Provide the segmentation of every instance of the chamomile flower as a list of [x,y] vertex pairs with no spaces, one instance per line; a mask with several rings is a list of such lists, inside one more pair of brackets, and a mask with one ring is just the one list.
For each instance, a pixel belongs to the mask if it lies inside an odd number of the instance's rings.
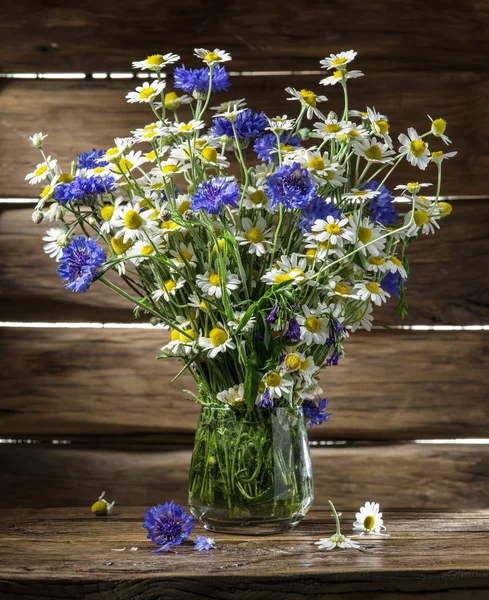
[[114,237],[123,238],[124,243],[130,240],[135,240],[147,235],[151,236],[155,234],[158,227],[158,225],[154,219],[154,209],[147,210],[138,204],[132,206],[129,204],[120,209],[117,213],[117,218],[114,218],[113,225],[116,228],[120,228]]
[[225,110],[216,114],[214,118],[222,117],[232,123],[234,123],[239,115],[247,110],[246,108],[241,108],[232,105],[228,105]]
[[[182,105],[189,104],[193,102],[193,98],[186,94],[179,96],[176,92],[172,91],[166,93],[164,97],[164,105],[167,110],[173,111],[177,111]],[[161,103],[155,103],[157,109]]]
[[110,169],[112,174],[116,180],[124,176],[126,176],[134,169],[139,167],[146,162],[146,158],[143,156],[141,151],[137,151],[131,150],[125,156],[121,156],[115,164],[113,163],[110,164]]
[[283,373],[287,373],[298,372],[305,359],[304,354],[295,351],[291,351],[286,354],[283,358],[281,365],[280,371]]
[[171,249],[169,254],[173,257],[174,261],[178,268],[184,268],[188,266],[195,267],[197,263],[197,259],[195,253],[192,243],[185,244],[184,242],[180,242],[177,249]]
[[269,125],[266,129],[277,135],[281,135],[283,132],[292,130],[295,124],[295,119],[289,119],[287,115],[283,115],[272,118],[268,118]]
[[197,154],[202,163],[208,166],[214,167],[218,169],[223,169],[229,167],[230,163],[226,160],[225,156],[218,154],[217,150],[212,146],[208,145],[201,150]]
[[119,208],[124,201],[123,197],[119,195],[116,199],[114,204],[108,204],[99,209],[100,219],[101,220],[100,231],[105,234],[109,233],[114,230],[115,226],[115,222],[119,217]]
[[272,242],[272,234],[270,229],[267,229],[267,225],[265,219],[260,216],[254,224],[250,218],[246,217],[241,220],[241,228],[243,232],[243,235],[237,235],[236,240],[241,245],[248,246],[248,253],[262,256],[268,252],[269,252]]
[[152,296],[153,300],[158,301],[162,298],[167,302],[170,300],[170,296],[175,296],[177,291],[185,285],[185,280],[181,277],[175,278],[171,277],[161,283],[160,288],[152,292]]
[[406,154],[407,161],[411,164],[418,167],[423,170],[426,168],[429,162],[429,155],[428,144],[423,140],[420,137],[414,128],[410,127],[408,130],[408,135],[404,134],[400,134],[398,139],[401,144],[399,151],[400,154]]
[[98,159],[98,162],[104,164],[107,162],[112,163],[116,163],[132,146],[134,142],[133,138],[116,138],[114,141],[115,144],[114,147],[107,149],[104,156]]
[[166,251],[166,243],[162,238],[160,234],[147,239],[141,239],[135,242],[128,252],[131,262],[137,266],[151,257],[155,255]]
[[44,220],[45,220],[52,224],[53,223],[59,222],[66,212],[66,210],[63,206],[56,202],[53,202],[49,207],[44,213]]
[[355,515],[356,519],[353,524],[353,530],[356,532],[360,532],[360,535],[367,534],[378,534],[381,530],[386,528],[383,524],[382,513],[379,512],[380,508],[378,503],[366,502]]
[[228,334],[222,325],[219,324],[211,330],[208,337],[201,336],[198,343],[201,348],[208,353],[209,358],[215,358],[219,353],[228,351],[229,350],[234,350],[236,347],[234,343],[230,338]]
[[327,295],[330,297],[352,297],[352,291],[349,282],[345,281],[340,276],[336,276],[328,280],[327,287]]
[[166,179],[169,179],[189,169],[191,165],[187,162],[181,159],[174,158],[170,158],[167,160],[161,161],[159,165],[150,171],[150,175],[161,176]]
[[322,318],[317,315],[318,310],[309,309],[306,305],[302,305],[302,310],[303,314],[296,317],[300,327],[301,337],[301,341],[309,346],[313,344],[324,344],[328,337],[329,323],[329,319]]
[[223,102],[220,104],[216,106],[212,107],[210,107],[210,109],[219,113],[226,111],[229,107],[233,107],[242,108],[246,107],[247,103],[245,99],[240,99],[236,100],[231,100]]
[[362,281],[364,282],[357,283],[354,287],[359,298],[364,301],[371,301],[378,306],[387,301],[390,296],[391,295],[381,288],[381,287],[377,282],[371,281]]
[[386,143],[378,142],[376,137],[372,137],[371,139],[357,139],[352,142],[352,148],[355,154],[363,158],[367,161],[377,163],[387,163],[393,160],[394,151]]
[[438,164],[439,166],[443,160],[451,158],[455,156],[456,156],[457,152],[456,151],[445,153],[442,151],[435,151],[431,153],[429,161]]
[[246,209],[251,210],[265,210],[270,213],[274,212],[270,205],[270,200],[263,189],[252,186],[248,186],[245,196],[243,199],[243,205]]
[[221,403],[227,404],[233,408],[241,408],[245,403],[245,392],[244,383],[239,384],[220,392],[216,396]]
[[377,255],[372,255],[368,257],[366,266],[366,270],[373,273],[384,273],[390,270],[390,266],[384,254],[379,254]]
[[308,169],[311,179],[317,183],[323,183],[327,182],[333,185],[346,181],[341,175],[343,168],[336,162],[331,162],[328,152],[321,153],[314,147],[309,148],[302,148],[290,153],[290,157],[285,158],[283,163],[289,163],[298,162],[301,166]]
[[399,273],[402,279],[407,279],[407,273],[405,268],[403,264],[400,259],[395,256],[392,256],[385,259],[386,270],[392,273]]
[[188,122],[179,122],[174,124],[169,128],[171,132],[175,134],[186,135],[193,135],[194,132],[204,128],[205,126],[204,121],[192,119]]
[[429,118],[432,123],[431,126],[431,134],[442,139],[443,142],[448,145],[452,141],[444,134],[446,130],[447,123],[445,119],[439,118],[434,120],[428,115]]
[[30,173],[25,176],[25,180],[30,182],[28,184],[37,184],[45,180],[49,176],[53,177],[57,174],[56,170],[57,164],[57,159],[51,159],[51,156],[48,156],[46,161],[37,164],[33,172]]
[[277,261],[276,266],[262,276],[261,280],[269,285],[282,283],[288,281],[292,281],[294,285],[302,285],[306,283],[314,283],[308,281],[311,271],[308,271],[308,263],[307,258],[298,256],[298,254],[294,253],[289,257],[284,255]]
[[327,96],[317,95],[312,91],[305,89],[297,90],[291,87],[288,87],[284,90],[292,96],[286,100],[295,100],[300,102],[302,107],[306,110],[306,118],[311,119],[315,116],[324,119],[325,117],[317,107],[317,104],[321,102],[327,101]]
[[168,134],[167,126],[160,122],[156,123],[153,122],[147,125],[142,128],[139,128],[131,132],[133,134],[135,142],[150,142]]
[[343,69],[351,62],[356,58],[357,52],[352,50],[344,51],[337,54],[330,54],[330,56],[325,58],[320,61],[321,68],[334,69]]
[[317,137],[320,137],[326,140],[342,138],[349,132],[352,126],[349,122],[342,121],[338,121],[338,119],[333,118],[327,119],[322,122],[318,122],[314,124],[314,132]]
[[170,342],[161,349],[164,352],[170,352],[174,355],[183,357],[195,354],[199,336],[197,332],[190,326],[190,322],[181,316],[177,316],[176,320],[178,324],[178,329],[171,329],[170,334]]
[[[229,321],[228,326],[234,330],[238,328],[246,312],[247,311],[240,311],[235,313],[235,320]],[[256,317],[251,317],[240,331],[244,333],[251,331],[254,327],[256,323]]]
[[416,194],[424,187],[428,187],[432,185],[431,183],[410,182],[404,185],[397,185],[393,190],[402,190],[402,195],[406,194],[404,193]]
[[341,219],[337,219],[330,215],[325,218],[325,220],[319,219],[315,221],[312,227],[312,232],[317,232],[317,241],[328,241],[334,245],[342,246],[345,240],[351,242],[353,239],[351,230],[346,226],[350,223],[348,218]]
[[362,219],[361,216],[355,215],[354,219],[350,219],[350,226],[351,238],[362,255],[372,255],[377,256],[385,249],[386,239],[381,237],[385,231],[382,228],[378,227],[366,217]]
[[342,197],[346,199],[359,200],[365,201],[370,200],[380,195],[380,191],[372,190],[364,189],[366,190],[360,190],[353,188],[350,193],[345,193]]
[[126,98],[129,103],[151,103],[158,95],[162,93],[166,86],[166,82],[164,81],[158,81],[144,82],[142,86],[137,86],[136,91],[132,91],[127,94]]
[[43,241],[47,242],[43,247],[45,253],[51,258],[55,258],[58,263],[65,249],[70,243],[71,238],[69,236],[67,228],[63,226],[60,226],[47,230],[46,235],[42,237]]
[[193,291],[188,298],[188,304],[189,308],[195,309],[197,316],[201,312],[207,313],[214,310],[214,306],[212,302],[209,298],[201,298]]
[[386,116],[380,113],[373,108],[367,107],[367,115],[370,122],[371,132],[375,135],[380,135],[384,140],[390,147],[392,145],[392,141],[388,133],[390,125],[388,121]]
[[356,319],[351,323],[351,333],[359,329],[364,329],[368,331],[371,331],[373,324],[374,319],[373,314],[373,308],[371,303],[367,302],[364,306],[359,309],[358,315]]
[[172,64],[180,60],[180,56],[176,54],[168,53],[164,55],[159,54],[149,55],[145,60],[137,61],[133,61],[132,66],[135,69],[139,69],[143,70],[148,69],[152,71],[159,71],[164,68],[168,65]]
[[43,140],[48,136],[41,133],[43,132],[39,132],[30,137],[29,138],[32,144],[35,148],[42,149],[43,147]]
[[293,385],[292,381],[276,371],[268,371],[262,380],[262,382],[271,399],[287,396],[291,393]]
[[419,209],[415,209],[413,216],[411,210],[405,215],[404,222],[404,226],[407,226],[411,221],[411,215],[413,220],[409,228],[401,232],[404,237],[410,237],[420,234],[418,233],[426,234],[430,234],[434,233],[436,229],[439,229],[438,221],[440,217],[438,210],[434,211]]
[[[206,294],[212,297],[221,298],[222,294],[221,283],[219,274],[217,270],[213,272],[207,270],[204,275],[198,273],[196,280],[197,286]],[[237,276],[227,271],[224,276],[224,280],[223,284],[228,293],[237,290],[241,282]]]
[[331,550],[337,547],[344,549],[356,549],[360,548],[360,544],[341,534],[339,518],[338,514],[332,502],[329,501],[336,523],[336,532],[330,538],[323,538],[316,542],[315,543],[320,549]]
[[228,52],[216,48],[212,51],[202,48],[195,48],[194,52],[197,57],[202,59],[209,67],[214,66],[219,63],[226,62],[232,60],[231,56]]
[[346,69],[336,69],[332,75],[322,79],[319,83],[326,86],[329,85],[335,85],[340,82],[344,81],[348,79],[358,78],[364,75],[362,71],[356,70],[349,71]]

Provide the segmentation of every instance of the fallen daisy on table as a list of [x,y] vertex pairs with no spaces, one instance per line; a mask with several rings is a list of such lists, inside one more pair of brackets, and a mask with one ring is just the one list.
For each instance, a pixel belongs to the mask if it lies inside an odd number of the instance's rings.
[[382,535],[381,530],[386,528],[383,524],[382,513],[378,511],[380,508],[378,503],[370,502],[366,502],[355,515],[356,519],[353,525],[353,529],[355,532],[359,532],[359,535],[370,534]]
[[92,505],[91,510],[95,515],[100,516],[110,515],[112,513],[113,507],[115,504],[115,500],[110,503],[104,498],[105,494],[105,491],[103,491],[98,500]]
[[318,546],[320,550],[331,550],[337,547],[344,549],[350,548],[355,549],[360,549],[360,544],[341,534],[339,518],[338,514],[332,502],[329,501],[336,524],[336,532],[330,538],[322,538],[317,542],[314,543]]

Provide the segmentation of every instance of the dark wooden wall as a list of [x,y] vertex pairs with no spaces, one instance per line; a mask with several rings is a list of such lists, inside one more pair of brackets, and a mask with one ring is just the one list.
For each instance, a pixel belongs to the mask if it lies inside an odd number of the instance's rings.
[[[392,305],[378,313],[380,323],[408,328],[355,333],[346,345],[347,356],[340,366],[325,373],[322,382],[335,414],[329,423],[312,431],[317,496],[323,504],[330,497],[352,506],[370,498],[392,507],[485,507],[489,499],[489,446],[480,444],[417,443],[413,441],[489,437],[487,374],[489,370],[489,209],[487,186],[489,162],[489,1],[465,0],[455,2],[385,1],[374,5],[357,0],[311,3],[259,1],[205,2],[134,2],[23,0],[0,9],[0,198],[31,198],[34,189],[24,182],[24,175],[38,158],[27,137],[37,131],[48,133],[49,152],[67,165],[76,152],[108,146],[113,138],[147,122],[145,107],[127,104],[123,96],[138,80],[90,77],[93,72],[130,73],[131,61],[156,52],[179,52],[187,66],[197,66],[192,48],[217,46],[231,52],[232,89],[227,97],[247,97],[250,105],[276,115],[290,110],[283,87],[317,87],[319,60],[331,52],[352,48],[360,52],[356,64],[367,76],[352,83],[352,107],[374,106],[389,116],[395,136],[411,124],[421,130],[428,126],[427,114],[448,119],[448,132],[459,155],[446,166],[443,193],[453,197],[454,214],[443,222],[440,234],[420,240],[411,250],[412,277],[408,283],[409,317],[400,324]],[[103,488],[122,504],[148,504],[172,498],[185,501],[185,482],[198,410],[180,390],[193,384],[185,379],[171,383],[178,366],[152,360],[167,338],[164,330],[127,327],[134,323],[130,306],[96,287],[87,294],[74,295],[62,288],[53,262],[42,253],[42,228],[31,224],[32,206],[10,202],[0,203],[0,371],[1,375],[0,428],[1,445],[0,506],[58,506],[89,504]],[[85,74],[84,79],[17,78],[11,74]],[[432,177],[404,167],[393,183]],[[340,105],[340,92],[333,87],[327,91],[332,109]],[[101,323],[120,323],[118,328],[101,327]]]

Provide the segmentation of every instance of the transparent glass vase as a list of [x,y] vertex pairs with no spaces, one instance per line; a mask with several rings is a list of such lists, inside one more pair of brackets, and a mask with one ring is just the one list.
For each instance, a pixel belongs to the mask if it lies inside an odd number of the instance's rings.
[[302,408],[240,409],[203,406],[196,433],[189,479],[189,504],[192,512],[208,530],[225,533],[262,535],[284,532],[299,524],[313,503],[313,481],[308,441]]

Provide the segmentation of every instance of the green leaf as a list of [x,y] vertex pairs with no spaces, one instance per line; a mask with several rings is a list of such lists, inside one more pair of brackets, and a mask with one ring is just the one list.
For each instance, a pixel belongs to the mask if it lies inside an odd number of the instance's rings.
[[258,368],[258,364],[256,351],[253,350],[247,362],[245,374],[245,395],[247,406],[250,410],[254,407],[257,394],[258,394],[258,387],[260,379],[260,374]]

